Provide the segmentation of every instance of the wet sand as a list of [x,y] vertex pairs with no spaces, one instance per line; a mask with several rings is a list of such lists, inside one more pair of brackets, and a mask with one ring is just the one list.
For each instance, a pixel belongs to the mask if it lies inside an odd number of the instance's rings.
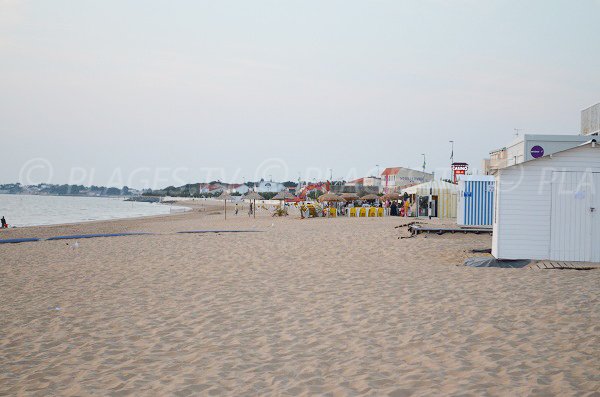
[[[199,201],[192,212],[170,216],[2,231],[0,238],[37,237],[81,233],[152,232],[156,235],[85,239],[73,250],[73,241],[48,241],[0,246],[0,395],[369,395],[414,396],[437,395],[597,395],[600,382],[600,270],[576,271],[509,269],[476,269],[459,266],[472,249],[490,248],[490,235],[431,235],[399,240],[407,231],[395,227],[407,221],[400,219],[322,219],[272,218],[263,212],[256,220],[230,210],[224,222],[221,208]],[[252,229],[261,233],[217,234],[178,234],[174,232],[197,229]]]

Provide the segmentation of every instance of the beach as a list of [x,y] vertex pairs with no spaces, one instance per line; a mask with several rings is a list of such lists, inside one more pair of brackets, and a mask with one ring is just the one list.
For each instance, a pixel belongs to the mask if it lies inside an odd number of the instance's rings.
[[[236,216],[231,205],[224,221],[221,204],[213,201],[185,202],[194,209],[190,212],[164,216],[63,225],[20,228],[1,231],[0,238],[48,237],[66,234],[144,232],[155,234],[76,240],[50,241],[0,245],[0,395],[329,395],[333,396],[524,395],[597,396],[600,382],[600,270],[582,271],[476,268],[460,266],[466,257],[479,256],[470,250],[491,248],[490,235],[457,234],[408,236],[405,226],[411,219],[393,217],[375,218],[300,219],[296,215],[276,219],[263,212],[256,219],[248,217],[246,207]],[[178,234],[190,230],[244,230],[248,233]]]

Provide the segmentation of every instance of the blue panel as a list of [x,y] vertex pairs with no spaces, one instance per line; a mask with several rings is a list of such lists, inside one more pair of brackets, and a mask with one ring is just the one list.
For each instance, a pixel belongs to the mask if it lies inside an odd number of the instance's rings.
[[11,239],[0,239],[0,244],[16,243],[29,242],[39,241],[41,239],[37,238],[15,238]]
[[494,186],[494,182],[490,181],[465,181],[464,190],[464,205],[463,203],[464,217],[463,221],[465,225],[477,226],[482,225],[491,225],[493,220],[494,191],[490,189]]
[[57,240],[81,239],[91,238],[104,237],[111,237],[126,236],[145,235],[152,234],[150,233],[135,233],[121,233],[99,234],[94,234],[76,235],[58,236],[47,238],[48,241]]

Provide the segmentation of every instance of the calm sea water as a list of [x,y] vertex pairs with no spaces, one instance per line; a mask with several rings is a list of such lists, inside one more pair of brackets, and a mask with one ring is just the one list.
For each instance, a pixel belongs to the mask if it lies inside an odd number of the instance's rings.
[[182,207],[172,206],[153,203],[128,202],[118,198],[77,197],[61,196],[10,195],[0,194],[0,217],[5,215],[8,225],[17,227],[80,222],[165,214],[184,211]]

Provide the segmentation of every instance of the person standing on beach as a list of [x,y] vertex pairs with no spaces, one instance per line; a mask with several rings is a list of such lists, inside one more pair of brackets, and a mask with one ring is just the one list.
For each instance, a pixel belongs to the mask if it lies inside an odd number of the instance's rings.
[[238,205],[236,202],[235,211],[235,215],[239,214],[238,213],[239,207],[238,209]]
[[390,210],[390,216],[398,216],[398,208],[396,203],[395,201],[391,203]]
[[1,224],[1,228],[8,228],[8,226],[4,216],[2,216],[1,220],[0,218]]

